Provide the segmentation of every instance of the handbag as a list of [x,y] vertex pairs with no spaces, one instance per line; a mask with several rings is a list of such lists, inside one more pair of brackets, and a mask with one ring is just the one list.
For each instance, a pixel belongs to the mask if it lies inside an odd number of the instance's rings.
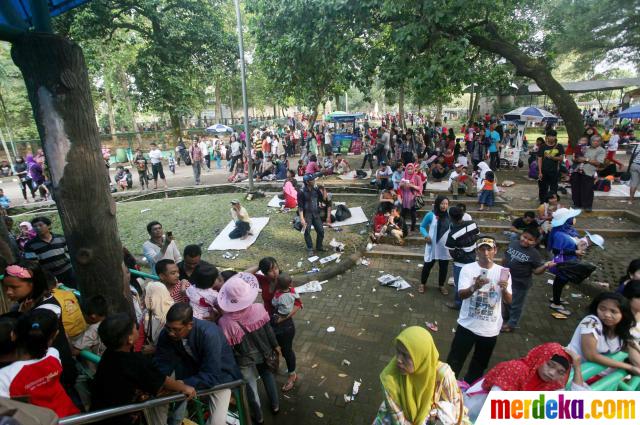
[[631,166],[635,159],[635,158],[639,153],[639,148],[637,145],[634,149],[632,154],[626,171],[621,173],[620,178],[621,181],[627,181],[631,180],[631,175],[630,170]]
[[420,196],[415,196],[414,200],[416,209],[421,209],[424,207],[425,203],[425,201],[422,195],[418,195]]
[[236,321],[236,322],[250,339],[257,350],[260,351],[263,356],[265,364],[269,370],[273,373],[277,373],[279,368],[280,358],[279,352],[273,348],[270,352],[265,353],[260,350],[260,347],[255,338],[240,322]]

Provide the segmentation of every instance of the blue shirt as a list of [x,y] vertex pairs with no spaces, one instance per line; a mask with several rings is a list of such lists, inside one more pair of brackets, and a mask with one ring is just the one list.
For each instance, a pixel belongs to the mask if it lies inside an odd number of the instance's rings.
[[8,197],[4,196],[1,196],[0,199],[0,207],[7,209],[10,205],[10,201]]
[[493,152],[494,153],[498,151],[497,144],[500,140],[500,136],[498,132],[494,130],[495,131],[491,131],[490,135],[491,139],[491,144],[489,147],[489,152]]

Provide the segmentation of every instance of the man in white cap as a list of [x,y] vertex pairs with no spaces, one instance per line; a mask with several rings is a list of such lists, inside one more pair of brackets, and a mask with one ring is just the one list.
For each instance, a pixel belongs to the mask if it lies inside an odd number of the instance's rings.
[[494,239],[490,237],[483,237],[477,241],[476,246],[477,261],[463,266],[460,272],[458,284],[458,296],[463,300],[453,341],[446,361],[454,372],[458,376],[469,353],[475,345],[474,352],[464,379],[467,383],[472,383],[482,376],[488,364],[496,344],[503,323],[501,307],[503,302],[508,305],[512,299],[512,283],[509,270],[494,263],[493,260],[497,252],[497,247]]

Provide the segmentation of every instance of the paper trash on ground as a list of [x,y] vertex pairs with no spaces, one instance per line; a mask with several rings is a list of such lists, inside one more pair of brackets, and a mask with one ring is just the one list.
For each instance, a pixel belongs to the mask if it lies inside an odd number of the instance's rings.
[[325,280],[321,282],[320,282],[316,280],[313,280],[295,288],[296,293],[300,294],[305,293],[309,293],[318,292],[322,291],[322,285],[327,282],[329,281]]
[[385,274],[376,279],[383,285],[388,285],[397,280],[398,279],[394,276],[390,274]]
[[313,256],[308,258],[308,261],[312,263],[318,260],[320,258],[317,256]]
[[332,247],[337,251],[339,252],[343,252],[344,250],[345,244],[341,242],[336,241],[334,237],[329,244]]
[[333,254],[328,256],[321,259],[320,260],[320,264],[325,264],[329,262],[333,261],[339,258],[341,254],[337,253],[335,253]]
[[354,381],[352,389],[352,393],[350,395],[346,395],[345,393],[344,397],[345,403],[348,403],[354,400],[355,400],[356,397],[359,391],[359,389],[361,385],[361,381]]

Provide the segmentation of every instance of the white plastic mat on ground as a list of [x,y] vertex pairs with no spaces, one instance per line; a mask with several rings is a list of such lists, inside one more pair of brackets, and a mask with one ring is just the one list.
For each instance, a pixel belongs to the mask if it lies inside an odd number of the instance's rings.
[[[274,195],[268,203],[267,206],[270,207],[275,208],[279,208],[281,207],[280,202],[284,203],[283,199],[278,198],[278,195]],[[332,203],[334,204],[332,205],[338,205],[345,204],[345,202],[337,201]]]
[[426,189],[426,190],[437,191],[448,191],[449,187],[449,183],[447,179],[446,181],[436,182],[427,182]]
[[[342,221],[337,221],[331,224],[335,227],[348,226],[362,223],[366,223],[368,220],[364,212],[361,207],[356,207],[352,208],[348,208],[351,213],[351,217],[349,219]],[[336,210],[332,210],[332,214],[335,214]],[[334,205],[338,205],[337,201]]]
[[[339,178],[343,180],[356,180],[356,171],[354,170],[342,175],[338,175],[338,179]],[[365,170],[366,174],[367,173],[366,177],[362,178],[361,179],[361,180],[365,180],[371,176],[371,171],[369,170]]]
[[234,229],[235,225],[233,221],[230,221],[220,234],[218,235],[208,248],[209,251],[238,250],[246,250],[256,241],[260,233],[269,222],[269,217],[255,217],[251,219],[251,232],[254,234],[243,240],[241,239],[230,239],[229,236],[230,232]]

